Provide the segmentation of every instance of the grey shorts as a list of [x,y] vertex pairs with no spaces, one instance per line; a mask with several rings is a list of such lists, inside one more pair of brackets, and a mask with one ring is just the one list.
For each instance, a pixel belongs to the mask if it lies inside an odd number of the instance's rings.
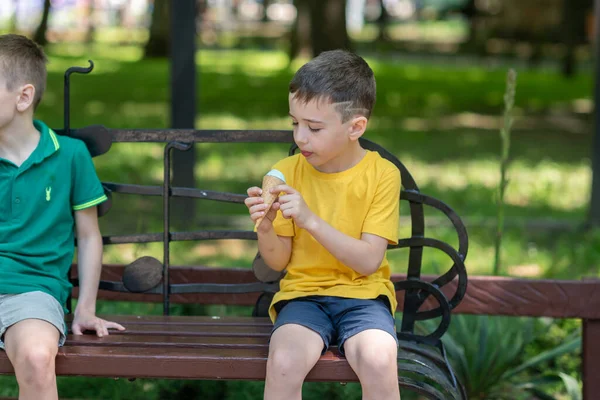
[[66,327],[64,319],[64,312],[62,307],[56,299],[50,295],[40,291],[36,291],[19,294],[0,294],[0,349],[4,349],[4,334],[9,327],[17,323],[27,319],[37,319],[45,321],[56,327],[60,334],[58,346],[62,346],[65,341],[65,333]]

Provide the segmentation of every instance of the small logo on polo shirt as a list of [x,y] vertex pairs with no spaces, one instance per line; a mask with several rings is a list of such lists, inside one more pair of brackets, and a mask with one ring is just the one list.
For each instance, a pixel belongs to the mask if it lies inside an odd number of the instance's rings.
[[48,201],[48,203],[51,199],[51,192],[52,188],[50,187],[48,187],[45,189],[46,193],[46,201]]

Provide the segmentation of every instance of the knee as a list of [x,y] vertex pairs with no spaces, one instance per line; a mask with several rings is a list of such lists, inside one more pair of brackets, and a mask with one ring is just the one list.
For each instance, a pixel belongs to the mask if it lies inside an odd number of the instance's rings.
[[366,346],[358,351],[358,366],[363,375],[367,374],[373,377],[381,377],[390,375],[391,373],[395,373],[397,368],[397,348],[391,345],[371,344],[372,345]]
[[15,371],[18,379],[23,382],[30,385],[44,385],[54,379],[54,370],[56,350],[40,344],[36,344],[21,349],[17,354],[15,365]]
[[308,359],[300,352],[288,349],[273,349],[269,355],[267,365],[267,372],[268,376],[291,382],[298,380],[302,381],[308,372]]

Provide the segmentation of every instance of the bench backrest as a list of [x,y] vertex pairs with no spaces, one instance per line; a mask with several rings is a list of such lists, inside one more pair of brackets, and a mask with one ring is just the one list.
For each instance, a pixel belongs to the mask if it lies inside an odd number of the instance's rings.
[[[69,135],[84,140],[93,157],[107,153],[114,142],[166,142],[164,153],[164,179],[161,186],[145,186],[133,184],[102,182],[111,199],[113,193],[137,194],[144,196],[163,196],[163,232],[159,234],[144,234],[109,236],[102,237],[105,244],[164,242],[162,284],[146,292],[163,294],[164,314],[169,313],[169,295],[183,293],[231,293],[260,292],[271,293],[278,290],[278,282],[261,282],[242,284],[219,284],[204,282],[181,284],[171,284],[169,277],[170,255],[169,242],[189,240],[239,239],[256,240],[256,234],[251,231],[229,230],[199,230],[180,232],[171,232],[170,201],[174,196],[243,204],[246,195],[190,188],[171,187],[170,176],[171,153],[173,149],[185,150],[195,143],[224,143],[272,142],[292,144],[288,154],[293,154],[296,148],[290,131],[191,130],[175,129],[139,130],[112,130],[97,126],[71,130]],[[389,246],[390,250],[408,248],[408,261],[407,280],[394,283],[397,291],[405,291],[404,302],[400,305],[403,311],[399,337],[425,339],[413,333],[416,321],[442,317],[437,329],[424,338],[439,339],[449,326],[451,310],[459,304],[466,292],[467,275],[464,263],[468,249],[468,240],[466,228],[456,213],[441,201],[420,193],[415,181],[404,165],[392,154],[380,146],[361,137],[361,145],[365,148],[379,153],[398,167],[402,180],[401,202],[408,202],[411,222],[411,236],[406,238],[400,238],[397,245]],[[424,206],[433,207],[446,215],[456,230],[458,241],[458,250],[444,242],[425,236]],[[431,283],[420,280],[423,251],[426,247],[436,248],[447,254],[452,262],[449,269]],[[126,291],[121,282],[101,282],[102,289]],[[448,299],[441,289],[456,278],[457,284]],[[419,311],[430,297],[434,298],[438,306]],[[106,213],[109,206],[104,205],[100,213]],[[65,133],[60,130],[56,130],[60,135]]]

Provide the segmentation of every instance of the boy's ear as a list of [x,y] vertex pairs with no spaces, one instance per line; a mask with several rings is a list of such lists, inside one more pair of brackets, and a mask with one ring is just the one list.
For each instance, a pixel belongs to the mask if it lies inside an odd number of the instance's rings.
[[20,88],[19,95],[17,101],[17,109],[19,112],[23,112],[33,105],[35,94],[35,87],[31,84],[26,84]]
[[356,116],[350,120],[349,131],[349,136],[351,140],[358,140],[364,133],[366,129],[367,123],[368,121],[366,117],[362,116]]

